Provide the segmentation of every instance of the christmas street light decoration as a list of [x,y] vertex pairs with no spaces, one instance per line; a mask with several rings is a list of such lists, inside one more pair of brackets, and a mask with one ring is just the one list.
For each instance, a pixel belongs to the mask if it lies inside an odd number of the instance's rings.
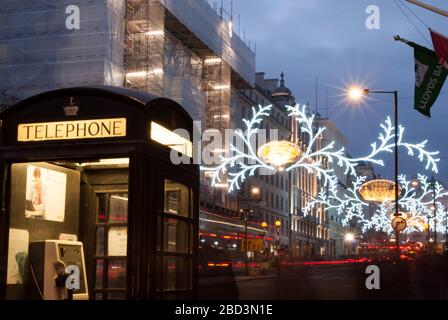
[[[408,233],[423,230],[423,225],[426,221],[428,217],[432,217],[433,214],[430,208],[433,202],[432,194],[433,190],[426,176],[419,174],[418,181],[421,188],[417,190],[414,184],[403,175],[399,176],[400,185],[404,191],[399,199],[399,205],[405,212],[407,222],[408,228],[403,232]],[[384,231],[389,233],[393,232],[391,225],[391,212],[393,212],[393,204],[388,201],[384,201],[374,213],[372,217],[368,219],[364,216],[362,212],[358,212],[356,216],[361,223],[363,230],[374,229],[378,231]],[[435,187],[435,198],[437,208],[443,211],[443,204],[439,201],[448,194],[440,183],[437,183]],[[344,223],[348,224],[349,219],[344,219]],[[444,226],[440,225],[438,229],[442,230]]]
[[[201,167],[201,170],[206,171],[211,178],[212,186],[220,185],[225,178],[228,182],[228,192],[238,189],[248,176],[252,176],[259,170],[264,169],[266,174],[273,174],[282,170],[290,171],[302,168],[308,172],[316,174],[317,178],[323,180],[325,186],[330,185],[334,179],[333,170],[324,168],[322,159],[326,159],[328,163],[336,163],[338,167],[345,168],[345,173],[356,177],[356,167],[360,161],[384,166],[384,162],[379,156],[383,153],[392,153],[394,149],[394,128],[389,117],[381,125],[381,131],[377,140],[371,144],[371,152],[367,156],[356,158],[348,158],[344,148],[336,149],[334,141],[319,149],[316,148],[316,144],[326,129],[325,127],[316,127],[314,114],[309,115],[306,111],[306,106],[286,106],[289,116],[300,125],[301,132],[308,135],[309,142],[303,151],[294,143],[286,141],[273,141],[261,146],[257,151],[253,145],[254,139],[264,118],[269,116],[272,106],[260,106],[252,108],[252,119],[243,119],[246,131],[236,130],[235,135],[242,140],[245,148],[237,148],[233,142],[228,147],[229,152],[220,156],[220,164],[215,167]],[[425,168],[437,173],[437,163],[441,160],[435,157],[440,153],[426,150],[427,140],[416,144],[404,142],[404,128],[400,126],[398,132],[398,145],[406,149],[409,156],[417,156],[420,162],[426,162]]]
[[260,158],[266,163],[273,165],[279,168],[283,168],[286,164],[295,162],[299,159],[301,152],[300,147],[293,143],[288,141],[273,141],[265,144],[259,148],[257,153]]
[[[300,108],[299,104],[293,107],[286,106],[290,117],[295,117],[301,128],[302,132],[307,133],[311,139],[306,153],[298,162],[287,169],[290,170],[300,166],[304,160],[315,157],[326,157],[329,163],[337,163],[338,167],[346,168],[345,174],[356,175],[356,167],[359,162],[368,162],[382,166],[384,166],[383,160],[377,157],[382,153],[393,153],[394,143],[394,128],[389,117],[380,125],[383,132],[380,132],[378,140],[371,144],[371,153],[367,156],[356,158],[349,158],[345,156],[345,148],[334,150],[335,142],[332,142],[320,150],[315,152],[311,152],[318,137],[321,136],[326,129],[325,127],[319,127],[314,135],[313,131],[315,114],[308,116],[306,113],[306,106]],[[426,170],[430,169],[437,174],[437,164],[441,159],[435,158],[439,153],[438,151],[432,152],[425,149],[428,141],[425,140],[417,144],[408,143],[403,141],[404,133],[405,129],[399,125],[398,141],[398,145],[407,149],[409,157],[418,154],[418,159],[422,162],[426,161]]]
[[[393,209],[390,205],[381,206],[375,213],[369,221],[366,220],[363,226],[363,232],[369,229],[373,229],[377,231],[383,231],[392,234],[393,230],[391,226],[391,218],[386,216],[390,214]],[[414,213],[408,213],[406,220],[408,228],[403,231],[406,235],[413,232],[422,232],[427,229],[427,225],[428,217],[430,217],[429,222],[430,220],[429,227],[434,230],[434,220],[432,219],[433,215],[428,208],[425,210],[421,210]],[[444,218],[444,214],[437,214],[437,232],[444,232],[445,228],[445,220],[438,220]],[[438,210],[444,210],[445,208],[442,203],[438,202],[437,204]]]
[[[366,182],[361,185],[359,189],[359,192],[361,196],[365,201],[372,202],[395,201],[395,183],[392,181],[384,179],[375,179]],[[402,187],[398,186],[398,193],[401,194],[401,188]]]
[[[309,202],[303,210],[308,215],[312,208],[318,205],[324,206],[324,210],[335,209],[337,213],[342,219],[341,221],[344,226],[348,226],[350,221],[355,219],[360,226],[363,232],[372,229],[378,231],[393,232],[391,225],[391,216],[394,210],[393,198],[379,203],[371,218],[364,215],[364,209],[372,205],[360,196],[358,190],[361,186],[365,184],[366,177],[362,177],[358,176],[351,187],[347,189],[343,195],[339,195],[337,187],[338,184],[337,179],[333,178],[330,183],[327,191],[321,191],[316,198]],[[422,231],[428,217],[432,218],[434,215],[430,208],[433,203],[433,190],[431,185],[427,176],[419,174],[417,179],[419,184],[414,184],[413,181],[407,180],[405,175],[399,175],[399,184],[402,190],[399,200],[399,206],[405,211],[402,217],[406,217],[407,223],[409,227],[403,232],[408,233],[415,231]],[[448,194],[440,183],[436,182],[434,188],[434,196],[436,201],[437,213],[436,219],[441,223],[436,224],[439,232],[444,231],[445,226],[443,225],[445,209],[440,200]],[[417,189],[416,185],[421,187]]]
[[[218,166],[213,168],[201,167],[201,170],[206,171],[211,177],[211,184],[214,186],[222,181],[222,177],[228,173],[228,191],[229,193],[236,189],[240,189],[240,183],[244,182],[247,176],[253,176],[257,170],[264,169],[271,173],[275,172],[275,167],[262,161],[255,151],[251,142],[257,133],[258,129],[258,125],[262,122],[263,118],[269,116],[269,112],[272,108],[272,104],[264,107],[259,104],[258,109],[252,106],[252,120],[242,119],[246,129],[244,133],[240,130],[235,130],[235,135],[241,139],[247,148],[247,152],[236,147],[233,142],[229,144],[230,150],[230,156],[226,156],[220,155],[221,162]],[[234,169],[233,172],[229,170]]]

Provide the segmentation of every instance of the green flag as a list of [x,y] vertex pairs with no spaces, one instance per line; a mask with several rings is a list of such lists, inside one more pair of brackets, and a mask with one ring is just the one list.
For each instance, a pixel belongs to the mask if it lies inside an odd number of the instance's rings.
[[412,42],[407,42],[407,44],[414,48],[415,68],[415,85],[414,104],[414,108],[425,116],[430,117],[430,109],[437,99],[447,76],[448,72],[439,61],[439,60],[435,52]]

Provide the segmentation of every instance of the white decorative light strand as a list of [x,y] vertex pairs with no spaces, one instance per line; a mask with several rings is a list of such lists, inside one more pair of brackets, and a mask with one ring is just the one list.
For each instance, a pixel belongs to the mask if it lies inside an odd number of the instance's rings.
[[[304,156],[286,170],[291,170],[301,166],[302,162],[314,157],[326,157],[330,163],[337,163],[338,167],[346,168],[345,174],[349,173],[356,176],[356,167],[359,162],[368,162],[382,166],[384,166],[384,161],[376,157],[381,153],[393,153],[395,144],[394,139],[394,127],[389,117],[380,126],[383,131],[379,135],[378,141],[372,143],[371,146],[372,149],[370,154],[364,157],[356,158],[349,158],[344,155],[346,149],[333,150],[334,146],[334,142],[332,142],[320,150],[313,153],[311,151],[316,138],[324,132],[325,128],[318,128],[317,133],[313,134],[314,114],[310,118],[306,114],[306,106],[300,108],[298,104],[294,107],[286,106],[290,117],[295,117],[301,128],[302,132],[307,133],[310,138],[310,144]],[[413,156],[418,152],[418,159],[422,162],[426,161],[426,171],[430,168],[433,172],[438,173],[437,163],[441,160],[438,158],[433,158],[439,154],[438,150],[434,152],[424,150],[427,144],[427,140],[416,144],[403,142],[404,127],[399,126],[398,141],[398,146],[406,148],[409,156]]]
[[[299,125],[302,132],[308,135],[309,141],[306,149],[296,162],[284,169],[288,171],[303,168],[310,173],[315,173],[318,179],[322,180],[325,186],[329,186],[333,178],[333,170],[324,168],[322,162],[324,158],[330,163],[336,163],[338,167],[345,168],[345,173],[356,177],[356,167],[359,162],[367,162],[383,166],[383,160],[377,157],[382,153],[392,153],[394,146],[394,128],[389,117],[380,125],[383,131],[379,135],[378,141],[371,143],[371,153],[365,157],[355,158],[350,158],[345,155],[345,148],[334,149],[335,143],[334,141],[316,151],[316,143],[327,128],[319,127],[315,129],[315,115],[307,116],[305,105],[300,108],[298,104],[294,106],[286,106],[288,113]],[[220,156],[221,163],[213,168],[201,167],[201,170],[209,172],[212,178],[212,186],[219,184],[223,176],[228,175],[228,192],[241,188],[240,184],[244,182],[247,176],[254,175],[257,170],[265,169],[274,174],[277,169],[261,160],[251,143],[251,139],[258,131],[258,125],[262,122],[264,117],[268,117],[272,105],[263,107],[259,104],[258,109],[252,108],[252,116],[250,120],[243,119],[246,129],[245,133],[239,131],[235,133],[243,142],[247,152],[240,150],[231,143],[229,147],[230,151],[230,156]],[[426,161],[426,170],[430,169],[437,173],[437,163],[441,160],[435,157],[440,153],[425,150],[427,144],[426,140],[417,144],[403,142],[404,127],[399,127],[398,145],[407,149],[409,157],[418,154],[418,159],[422,162]],[[353,207],[349,211],[354,211]]]
[[[334,176],[326,192],[322,190],[317,197],[311,201],[302,209],[305,214],[309,214],[312,208],[322,204],[325,210],[336,209],[338,216],[342,217],[341,223],[346,227],[353,219],[361,227],[362,233],[370,229],[392,233],[391,220],[391,214],[394,210],[394,203],[389,201],[378,204],[372,216],[366,217],[364,208],[374,205],[361,199],[358,193],[359,188],[366,178],[364,177],[357,177],[352,186],[347,189],[343,197],[337,194],[337,181]],[[402,188],[402,195],[399,199],[399,205],[403,210],[410,214],[408,221],[408,228],[404,230],[406,234],[415,231],[421,231],[422,223],[426,223],[427,219],[432,223],[434,214],[430,209],[435,200],[437,210],[436,217],[438,231],[442,232],[446,226],[445,208],[440,199],[448,196],[448,193],[439,182],[435,182],[433,187],[425,175],[418,174],[417,179],[420,188],[417,189],[413,187],[411,181],[407,180],[405,175],[399,175],[399,183]]]
[[[258,110],[254,107],[252,107],[252,111],[253,115],[251,120],[242,119],[247,129],[244,134],[241,130],[236,131],[235,134],[242,139],[243,143],[249,152],[245,153],[237,148],[231,141],[230,146],[230,156],[220,156],[221,164],[214,168],[201,167],[201,170],[206,171],[211,173],[212,181],[212,186],[213,186],[221,182],[221,176],[226,174],[230,169],[234,168],[239,169],[234,172],[229,172],[229,192],[240,188],[240,183],[244,182],[247,176],[254,175],[256,170],[263,168],[274,172],[276,169],[271,166],[266,164],[261,160],[253,149],[251,142],[252,137],[256,134],[258,130],[257,126],[262,122],[263,118],[269,116],[272,105],[262,107],[264,106],[259,105]],[[256,163],[251,165],[244,162],[249,162],[249,160]]]

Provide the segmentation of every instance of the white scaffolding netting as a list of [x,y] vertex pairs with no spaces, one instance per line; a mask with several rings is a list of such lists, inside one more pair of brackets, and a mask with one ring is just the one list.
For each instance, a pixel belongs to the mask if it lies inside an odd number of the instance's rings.
[[57,88],[66,87],[104,84],[109,85],[123,85],[123,63],[122,59],[124,30],[123,26],[124,4],[122,0],[109,0],[103,1],[81,0],[76,1],[76,5],[82,9],[80,16],[80,30],[68,30],[66,26],[66,19],[70,16],[66,12],[66,8],[74,3],[73,1],[61,0],[56,1],[40,0],[17,0],[15,1],[1,1],[0,16],[0,88],[10,94],[22,99],[41,92]]

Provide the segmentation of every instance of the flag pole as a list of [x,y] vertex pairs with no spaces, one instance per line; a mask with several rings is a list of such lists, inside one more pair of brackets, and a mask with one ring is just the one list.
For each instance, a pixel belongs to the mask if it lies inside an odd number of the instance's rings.
[[424,3],[420,1],[414,0],[404,0],[415,5],[423,8],[428,10],[446,17],[448,17],[448,12],[444,10],[440,9],[428,4]]
[[402,38],[398,35],[396,35],[395,37],[394,35],[394,40],[396,41],[400,41],[404,43],[409,44],[410,41],[406,39]]

